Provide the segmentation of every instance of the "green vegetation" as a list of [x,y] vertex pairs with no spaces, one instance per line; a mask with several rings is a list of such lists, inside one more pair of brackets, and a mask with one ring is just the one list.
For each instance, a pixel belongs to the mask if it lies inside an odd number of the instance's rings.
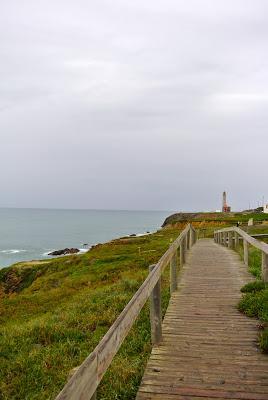
[[[20,263],[0,271],[0,395],[1,400],[10,399],[53,399],[64,385],[71,370],[80,364],[95,347],[144,280],[148,273],[148,266],[158,260],[179,233],[178,229],[166,229],[149,236],[119,239],[106,244],[96,246],[86,254],[63,257],[47,262],[38,262]],[[146,362],[151,350],[150,339],[149,311],[146,305],[105,376],[98,392],[101,399],[134,399]],[[168,268],[162,282],[163,312],[169,302]]]
[[[248,227],[247,228],[246,230],[249,235],[262,234],[267,234],[268,236],[268,225],[265,221],[264,223]],[[264,242],[268,243],[268,237],[261,237],[258,239]]]
[[[249,246],[249,272],[253,275],[258,279],[261,279],[261,265],[262,255],[260,250],[252,246]],[[238,249],[241,259],[243,258],[243,247],[241,244]]]
[[[118,239],[106,244],[96,246],[84,255],[71,255],[47,261],[25,262],[0,270],[0,400],[14,399],[41,400],[54,399],[56,395],[65,384],[72,369],[78,366],[96,346],[144,280],[148,273],[148,266],[156,262],[187,223],[185,220],[182,224],[177,224],[148,236]],[[134,399],[146,363],[151,350],[150,337],[149,308],[147,303],[105,376],[98,390],[101,400],[129,400]],[[263,330],[260,341],[261,348],[266,352],[268,347],[267,320],[267,296],[268,288],[259,281],[244,288],[244,295],[238,308],[248,315],[257,316],[263,321]],[[200,237],[213,237],[214,230],[229,226],[231,222],[203,220],[194,224],[199,231]],[[250,248],[249,259],[251,271],[260,279],[261,254],[258,250]],[[163,315],[169,299],[168,268],[162,279]]]
[[245,313],[247,316],[259,318],[262,322],[260,326],[262,330],[259,341],[260,348],[265,352],[268,353],[268,285],[260,281],[256,281],[246,285],[240,290],[245,293],[239,303],[239,310]]
[[241,290],[242,293],[255,293],[261,290],[265,289],[266,285],[263,281],[259,280],[258,281],[250,282],[242,287]]
[[229,212],[231,213],[214,212],[204,213],[200,212],[198,213],[178,213],[168,216],[164,222],[163,226],[180,224],[187,221],[191,221],[194,225],[198,226],[198,222],[206,222],[215,223],[216,225],[220,225],[220,223],[232,225],[236,224],[238,221],[243,224],[247,223],[250,218],[253,218],[254,221],[268,221],[268,214],[260,212]]
[[[249,246],[249,270],[258,280],[249,283],[242,287],[241,292],[244,293],[243,296],[238,305],[239,310],[247,315],[246,316],[259,318],[261,321],[260,327],[261,331],[259,339],[259,345],[263,352],[268,353],[268,285],[261,281],[261,271],[262,255],[260,250],[253,247],[254,246]],[[259,226],[249,227],[249,234],[260,233],[268,233],[268,225],[261,225]],[[243,256],[243,248],[240,244],[238,251],[241,257]]]

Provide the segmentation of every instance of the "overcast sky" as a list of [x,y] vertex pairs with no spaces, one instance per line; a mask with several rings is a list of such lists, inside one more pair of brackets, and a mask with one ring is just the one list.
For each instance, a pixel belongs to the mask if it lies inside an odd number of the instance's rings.
[[184,210],[211,210],[221,208],[221,192],[226,189],[232,208],[241,209],[260,204],[263,196],[268,199],[268,2],[263,0],[27,0],[1,0],[0,8],[0,207],[27,207]]

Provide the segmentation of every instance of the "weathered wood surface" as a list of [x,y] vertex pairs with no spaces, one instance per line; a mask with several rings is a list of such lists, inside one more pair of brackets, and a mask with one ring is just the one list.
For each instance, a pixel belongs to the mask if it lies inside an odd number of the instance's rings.
[[[98,385],[124,340],[134,323],[145,303],[158,283],[162,273],[165,269],[168,263],[171,263],[172,290],[176,289],[176,283],[173,278],[177,275],[175,270],[177,257],[175,255],[182,242],[185,242],[186,238],[190,238],[190,231],[195,232],[192,226],[188,224],[178,237],[151,270],[148,276],[103,338],[91,354],[87,357],[57,396],[55,400],[88,400],[94,398]],[[159,341],[161,336],[159,320],[157,316],[157,307],[159,310],[160,294],[159,289],[153,292],[153,306],[151,306],[151,320],[155,326],[152,328],[153,342]]]
[[191,250],[179,278],[178,291],[173,294],[162,326],[163,334],[163,340],[160,345],[154,346],[136,400],[188,400],[233,399],[268,400],[268,356],[261,354],[257,347],[258,329],[258,321],[247,317],[237,311],[236,305],[241,296],[240,289],[244,284],[252,279],[236,253],[207,239],[201,239]]
[[[261,241],[255,239],[239,228],[237,227],[233,227],[229,228],[225,228],[219,231],[214,231],[214,238],[215,242],[220,244],[227,245],[226,240],[227,234],[229,239],[228,246],[231,249],[230,241],[232,241],[232,235],[235,234],[235,247],[238,245],[240,237],[237,237],[240,235],[243,241],[244,255],[244,262],[248,267],[249,257],[248,250],[249,244],[262,251],[262,278],[264,282],[268,282],[268,244]],[[221,239],[222,235],[225,239],[222,244]]]
[[[161,298],[161,282],[160,278],[152,291],[152,292],[150,296],[150,311],[151,333],[151,338],[152,344],[158,344],[161,342],[162,338],[162,321]],[[152,272],[156,265],[152,265],[149,267],[149,271]]]
[[215,231],[215,234],[219,234],[218,233],[225,235],[223,236],[227,235],[227,233],[231,231],[237,233],[250,244],[255,247],[268,254],[268,244],[258,240],[251,236],[241,229],[237,227],[233,227],[229,228],[226,228],[222,229],[219,231]]

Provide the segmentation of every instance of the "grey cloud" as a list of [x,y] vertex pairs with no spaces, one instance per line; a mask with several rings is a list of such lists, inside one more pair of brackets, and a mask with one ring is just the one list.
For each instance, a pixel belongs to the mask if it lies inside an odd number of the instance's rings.
[[12,0],[0,4],[0,175],[1,193],[0,206],[53,207],[196,210],[219,208],[221,191],[228,190],[233,208],[246,208],[249,202],[256,205],[264,195],[268,199],[268,190],[264,183],[267,178],[267,140],[268,71],[267,66],[268,6],[266,0],[248,1],[244,0],[217,2],[212,0],[164,1],[97,0],[57,1]]

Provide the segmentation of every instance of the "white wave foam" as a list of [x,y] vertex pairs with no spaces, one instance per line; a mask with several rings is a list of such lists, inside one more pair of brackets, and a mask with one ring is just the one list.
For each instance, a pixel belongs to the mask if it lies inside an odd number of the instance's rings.
[[152,233],[150,232],[146,232],[144,233],[140,233],[136,234],[136,237],[139,237],[149,235]]
[[9,254],[15,254],[23,252],[25,252],[28,250],[18,249],[8,249],[6,250],[1,250],[0,253]]
[[79,251],[79,253],[85,253],[90,249],[88,248],[80,248]]
[[48,256],[50,252],[54,251],[55,250],[50,250],[48,251],[47,251],[43,253],[42,252],[42,256]]

